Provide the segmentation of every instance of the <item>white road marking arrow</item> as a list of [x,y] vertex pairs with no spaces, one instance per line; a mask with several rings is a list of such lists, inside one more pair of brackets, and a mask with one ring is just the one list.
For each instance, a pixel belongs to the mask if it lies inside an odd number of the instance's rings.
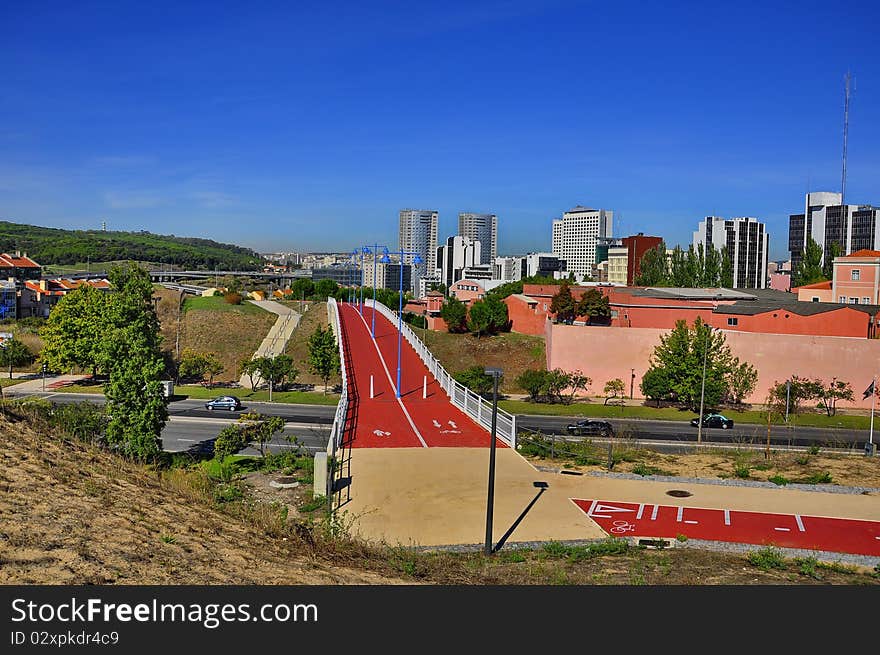
[[448,423],[453,429],[457,429],[457,426],[454,421],[450,420]]
[[373,431],[374,435],[379,436],[390,436],[391,432],[380,430],[382,429],[377,429]]
[[434,427],[438,428],[442,427],[440,423],[440,422],[435,419],[434,418],[433,423]]

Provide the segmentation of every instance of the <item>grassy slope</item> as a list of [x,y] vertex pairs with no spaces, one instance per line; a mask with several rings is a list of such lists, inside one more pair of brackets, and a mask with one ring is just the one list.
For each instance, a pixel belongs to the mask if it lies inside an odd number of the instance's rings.
[[[308,302],[308,309],[303,315],[286,348],[285,353],[292,357],[299,372],[296,382],[316,385],[316,390],[323,390],[322,380],[317,376],[309,371],[308,356],[308,339],[318,326],[326,328],[328,324],[326,302]],[[294,301],[284,301],[280,303],[288,306],[299,312],[301,308],[301,303]],[[341,378],[336,374],[329,381],[330,388],[337,384],[341,383]]]
[[[201,352],[213,352],[217,354],[224,366],[224,371],[214,382],[235,381],[239,380],[239,364],[242,359],[252,356],[276,319],[276,315],[265,311],[250,303],[244,302],[240,305],[228,305],[221,297],[199,298],[186,297],[181,318],[180,353],[188,347]],[[163,298],[158,305],[163,338],[163,349],[174,354],[177,323],[177,292],[157,287],[156,294]]]
[[371,546],[309,529],[307,523],[295,524],[290,516],[283,520],[267,496],[247,496],[241,501],[215,501],[215,485],[197,464],[185,469],[161,470],[129,463],[96,448],[47,436],[55,431],[31,429],[21,420],[0,419],[0,584],[372,584],[407,583],[501,585],[524,584],[632,585],[805,584],[879,584],[880,577],[839,564],[814,566],[808,574],[795,562],[778,560],[780,568],[764,570],[743,555],[681,548],[663,551],[628,548],[616,541],[573,547],[551,542],[535,550],[503,550],[489,559],[480,553],[420,553],[401,548]]
[[494,336],[478,338],[468,334],[451,334],[447,332],[424,331],[416,328],[415,332],[426,344],[445,369],[453,375],[474,365],[501,367],[505,373],[500,390],[503,393],[522,393],[513,381],[527,368],[545,368],[544,338],[512,333],[504,333]]

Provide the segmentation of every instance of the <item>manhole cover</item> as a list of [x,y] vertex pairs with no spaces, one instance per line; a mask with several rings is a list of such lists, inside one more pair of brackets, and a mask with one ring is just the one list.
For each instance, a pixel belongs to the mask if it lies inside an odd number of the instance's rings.
[[675,490],[670,490],[666,492],[667,495],[675,497],[688,497],[692,496],[692,493],[685,490],[677,490],[673,489]]

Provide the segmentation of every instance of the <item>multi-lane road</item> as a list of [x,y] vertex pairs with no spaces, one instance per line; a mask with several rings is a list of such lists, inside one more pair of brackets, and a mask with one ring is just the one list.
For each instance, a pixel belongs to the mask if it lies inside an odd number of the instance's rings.
[[[207,448],[223,426],[236,420],[241,412],[252,411],[285,419],[285,431],[273,439],[270,449],[277,452],[292,447],[287,437],[294,434],[301,444],[311,452],[325,450],[335,411],[335,406],[248,402],[237,412],[205,409],[204,400],[185,400],[172,401],[168,406],[170,419],[161,434],[166,451],[175,452]],[[616,438],[630,438],[668,448],[693,444],[697,439],[697,429],[685,421],[660,421],[633,419],[607,419],[614,425]],[[863,448],[869,431],[839,428],[818,428],[772,425],[770,440],[772,447],[819,445],[825,447],[848,448]],[[767,426],[758,424],[736,424],[733,429],[704,428],[701,439],[707,443],[762,445],[767,441]],[[519,436],[535,431],[547,435],[565,435],[567,425],[575,421],[577,417],[517,415],[517,423]],[[103,396],[95,394],[35,393],[54,402],[63,403],[89,401],[103,404]],[[14,396],[11,388],[6,388],[6,396]]]

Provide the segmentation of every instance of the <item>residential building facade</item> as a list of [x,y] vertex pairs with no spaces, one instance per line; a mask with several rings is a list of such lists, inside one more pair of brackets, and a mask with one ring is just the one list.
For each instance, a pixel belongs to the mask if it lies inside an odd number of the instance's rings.
[[459,222],[458,235],[481,243],[481,258],[478,264],[492,264],[498,255],[498,223],[496,214],[459,213]]
[[373,287],[374,281],[377,288],[383,288],[398,292],[401,288],[401,273],[403,282],[402,288],[404,292],[412,291],[412,265],[403,263],[403,272],[399,262],[384,263],[376,261],[374,270],[374,261],[365,257],[362,276],[362,284],[366,287]]
[[769,239],[765,225],[753,217],[739,217],[728,219],[713,216],[709,216],[699,223],[699,228],[693,233],[693,245],[695,250],[713,248],[720,253],[726,246],[733,270],[733,289],[765,289],[768,284],[768,261]]
[[591,278],[594,266],[597,262],[596,255],[597,240],[602,237],[611,237],[613,226],[613,212],[609,210],[587,208],[580,205],[564,213],[562,219],[554,219],[552,223],[552,246],[553,254],[566,262],[567,271],[574,274],[577,281],[582,281]]
[[[423,262],[413,266],[409,290],[419,290],[419,278],[433,274],[437,266],[437,240],[438,212],[433,210],[402,209],[399,213],[399,246],[402,251],[419,254]],[[413,264],[415,254],[406,254],[403,259],[404,264]]]
[[[464,270],[476,266],[480,266],[482,248],[482,244],[467,237],[459,236],[452,236],[447,238],[445,245],[437,248],[435,260],[437,264],[437,276],[442,284],[449,288],[457,281],[464,278]],[[487,266],[490,279],[492,276],[492,266]]]

